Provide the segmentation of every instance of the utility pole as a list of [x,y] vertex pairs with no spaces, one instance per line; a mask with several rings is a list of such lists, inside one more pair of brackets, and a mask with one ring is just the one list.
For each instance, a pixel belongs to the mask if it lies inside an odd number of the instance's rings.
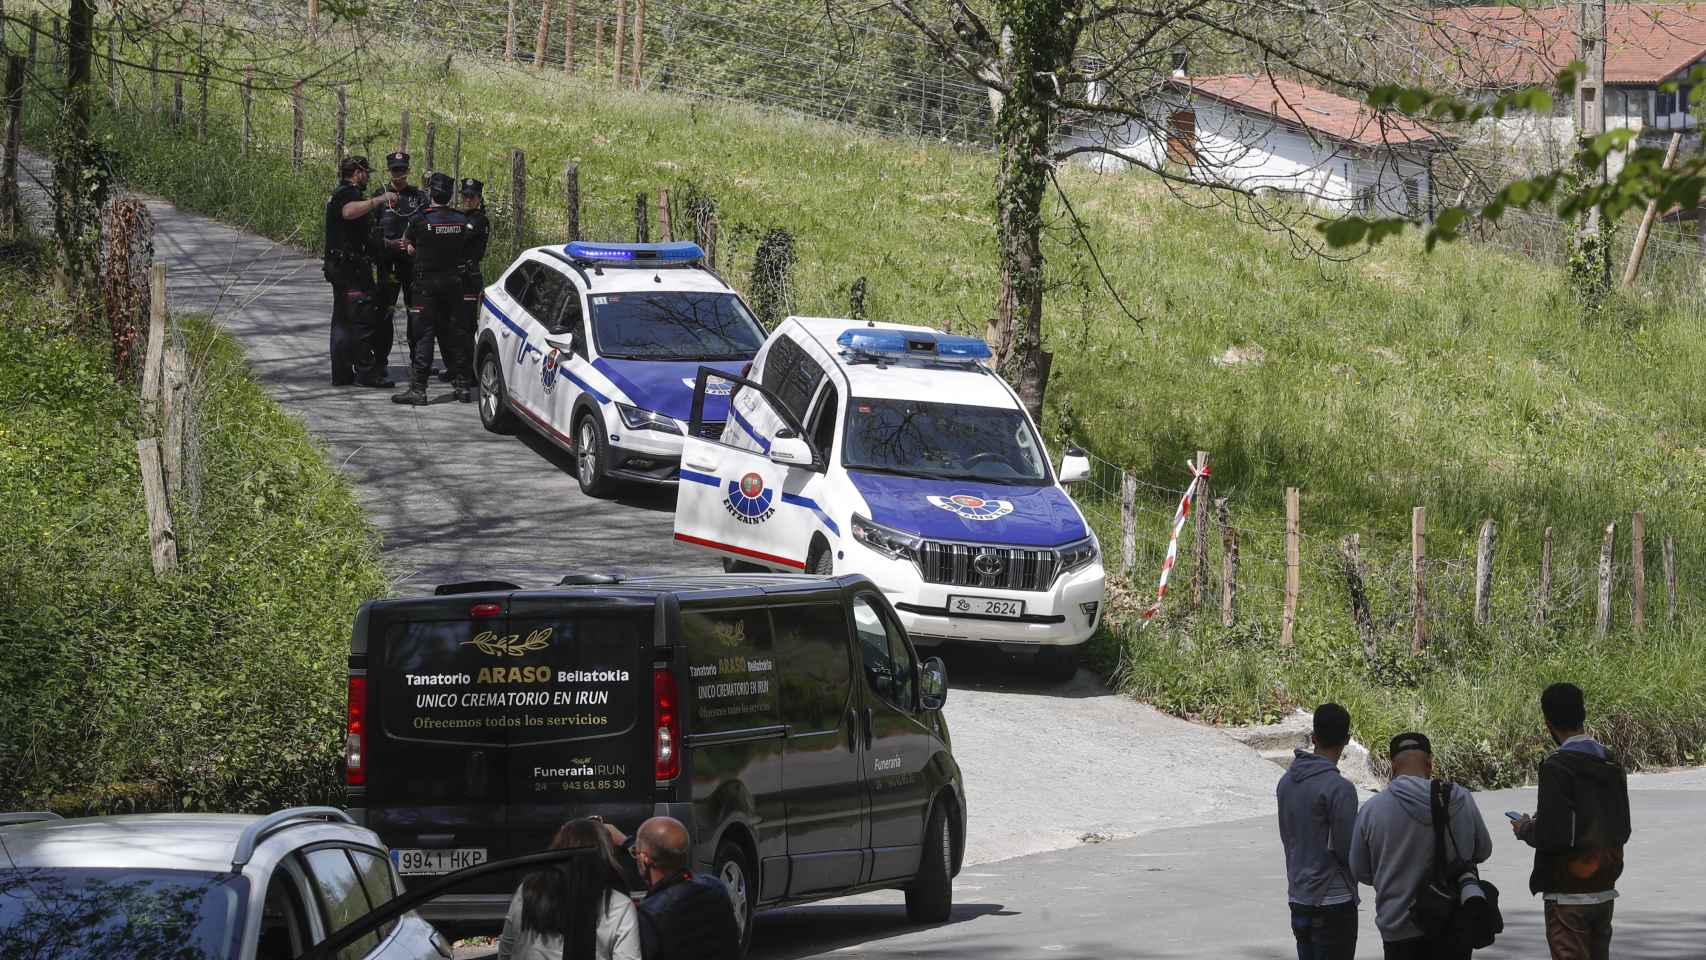
[[[1584,144],[1605,132],[1603,101],[1603,86],[1606,58],[1607,19],[1606,0],[1579,0],[1577,29],[1579,46],[1579,58],[1586,66],[1585,76],[1578,81],[1576,89],[1576,130],[1578,146]],[[1600,231],[1599,210],[1591,210],[1579,229],[1579,239],[1598,238]],[[1594,173],[1594,186],[1606,182],[1606,165],[1602,162]]]

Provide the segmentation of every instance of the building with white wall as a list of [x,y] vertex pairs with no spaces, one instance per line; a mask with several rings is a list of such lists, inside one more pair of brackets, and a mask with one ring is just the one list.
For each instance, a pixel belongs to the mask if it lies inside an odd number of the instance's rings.
[[1265,75],[1216,75],[1172,78],[1156,91],[1143,120],[1112,129],[1079,126],[1068,138],[1068,145],[1086,146],[1098,167],[1113,168],[1125,160],[1191,181],[1251,191],[1285,193],[1337,212],[1429,220],[1435,205],[1431,156],[1443,143],[1435,133],[1406,118],[1373,111],[1364,103],[1314,87]]

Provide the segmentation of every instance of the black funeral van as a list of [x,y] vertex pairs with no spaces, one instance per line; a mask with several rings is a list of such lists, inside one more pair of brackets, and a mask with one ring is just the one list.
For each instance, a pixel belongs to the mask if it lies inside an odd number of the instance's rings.
[[[732,890],[745,938],[755,909],[884,888],[904,888],[909,915],[920,921],[945,921],[964,848],[967,802],[942,712],[947,680],[940,659],[921,662],[889,604],[865,577],[752,574],[646,578],[570,577],[553,589],[526,590],[495,582],[443,586],[435,596],[371,601],[358,612],[351,645],[346,758],[347,801],[353,815],[384,839],[405,879],[543,850],[562,821],[596,813],[630,833],[650,815],[671,815],[689,826],[697,870],[718,874]],[[501,927],[515,878],[431,903],[421,913],[458,936]]]

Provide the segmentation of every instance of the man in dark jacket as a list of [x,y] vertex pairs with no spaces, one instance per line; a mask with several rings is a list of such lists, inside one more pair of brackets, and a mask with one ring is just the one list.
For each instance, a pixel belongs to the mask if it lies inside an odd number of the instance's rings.
[[393,403],[427,405],[426,388],[432,367],[434,339],[438,341],[448,368],[454,373],[454,399],[465,402],[471,400],[466,361],[462,357],[461,343],[454,329],[462,298],[463,283],[460,268],[472,229],[461,212],[448,206],[454,183],[447,174],[432,173],[429,189],[431,205],[409,222],[403,237],[403,247],[413,263],[413,297],[410,305],[411,367],[410,386],[393,397]]
[[1285,852],[1291,922],[1299,960],[1350,960],[1356,952],[1358,891],[1348,864],[1357,809],[1356,788],[1339,773],[1337,763],[1349,739],[1350,715],[1341,705],[1326,702],[1315,709],[1311,739],[1313,752],[1297,749],[1291,765],[1276,787],[1280,833]]
[[1573,684],[1557,682],[1542,692],[1541,705],[1549,735],[1560,746],[1540,763],[1536,813],[1513,822],[1513,832],[1537,851],[1529,889],[1544,896],[1547,940],[1553,960],[1605,960],[1609,957],[1616,884],[1624,865],[1623,849],[1632,832],[1625,773],[1607,748],[1584,733],[1586,711],[1583,692]]
[[628,848],[649,891],[636,908],[643,960],[738,960],[742,951],[743,927],[749,915],[744,902],[737,907],[727,886],[719,878],[690,872],[690,840],[685,825],[670,817],[653,817],[642,824],[632,839],[623,836],[614,826],[607,827],[619,846]]

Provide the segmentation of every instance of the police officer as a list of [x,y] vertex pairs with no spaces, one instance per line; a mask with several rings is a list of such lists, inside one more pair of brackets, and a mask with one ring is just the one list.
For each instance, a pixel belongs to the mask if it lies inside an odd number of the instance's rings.
[[333,285],[334,301],[330,334],[331,382],[336,386],[357,385],[387,388],[395,385],[385,377],[384,361],[376,357],[372,345],[376,316],[373,303],[375,285],[373,252],[371,245],[375,209],[387,208],[389,194],[366,198],[363,193],[370,175],[367,158],[358,155],[344,158],[339,164],[339,181],[325,207],[323,276]]
[[[475,353],[475,338],[480,300],[485,286],[482,273],[482,264],[489,238],[489,221],[483,208],[482,181],[465,177],[461,182],[461,209],[471,228],[460,270],[464,285],[462,300],[458,314],[455,333],[461,345],[461,358],[469,366],[460,373],[471,385],[476,372],[472,369]],[[450,369],[444,376],[453,380],[458,373]]]
[[464,403],[472,400],[466,364],[455,328],[462,302],[464,283],[461,270],[472,229],[463,213],[449,206],[455,182],[447,175],[434,172],[429,181],[430,207],[410,221],[403,236],[403,249],[413,257],[413,305],[410,309],[411,357],[411,379],[409,387],[393,396],[393,403],[426,405],[426,386],[432,370],[434,337],[445,356],[447,366],[454,374],[454,397]]
[[[381,187],[381,194],[390,194],[394,199],[380,215],[375,226],[379,249],[376,312],[376,324],[373,337],[373,350],[381,363],[387,363],[394,337],[393,311],[400,291],[407,309],[413,310],[414,304],[411,288],[412,260],[403,247],[402,238],[408,222],[427,207],[428,199],[424,191],[408,183],[410,168],[409,154],[399,151],[387,155],[388,182]],[[413,343],[412,331],[407,339]]]

